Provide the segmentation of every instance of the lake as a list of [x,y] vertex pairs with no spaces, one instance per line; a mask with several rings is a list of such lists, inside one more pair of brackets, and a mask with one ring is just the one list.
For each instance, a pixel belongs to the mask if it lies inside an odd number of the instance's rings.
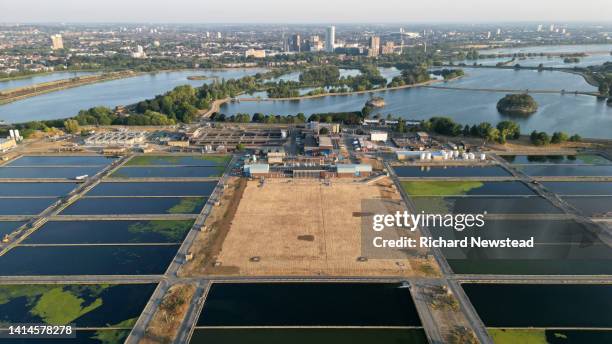
[[[505,93],[462,90],[449,90],[420,87],[371,93],[340,96],[331,96],[295,101],[232,102],[222,106],[220,112],[227,115],[242,113],[258,113],[284,115],[303,113],[307,115],[330,112],[359,111],[371,96],[376,95],[385,98],[386,106],[378,111],[383,115],[390,114],[413,120],[427,119],[433,116],[447,116],[462,124],[477,124],[485,121],[495,123],[502,120],[513,119],[519,123],[523,132],[527,133],[533,130],[560,131],[579,134],[584,137],[603,138],[610,138],[608,127],[612,127],[612,108],[592,96],[567,94],[533,94],[534,99],[539,103],[539,110],[534,114],[527,117],[508,116],[497,113],[496,105]],[[466,69],[467,77],[437,85],[442,86],[484,88],[542,89],[591,91],[595,89],[586,83],[581,76],[560,72],[522,70]]]
[[27,77],[11,80],[0,80],[0,90],[5,90],[35,85],[36,84],[60,80],[83,76],[96,74],[98,72],[56,72],[52,73],[39,75],[34,75]]
[[[212,83],[215,77],[221,79],[238,78],[267,70],[259,68],[249,69],[197,70],[187,70],[167,72],[149,73],[128,78],[115,80],[82,86],[49,93],[0,106],[0,119],[10,123],[71,117],[77,114],[79,110],[86,109],[96,106],[104,106],[113,107],[119,105],[126,105],[138,102],[166,92],[177,86],[184,85],[200,86],[205,83]],[[188,80],[188,76],[199,76],[205,75],[211,78],[206,80]]]

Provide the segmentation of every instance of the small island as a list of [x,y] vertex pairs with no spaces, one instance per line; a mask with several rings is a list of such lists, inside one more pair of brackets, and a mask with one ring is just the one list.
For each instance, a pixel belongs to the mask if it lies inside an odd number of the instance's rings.
[[366,106],[376,108],[381,108],[385,106],[386,105],[384,99],[381,97],[372,97],[371,99],[366,102]]
[[497,105],[497,109],[500,113],[510,115],[528,115],[532,114],[536,112],[538,108],[538,104],[530,95],[526,94],[508,94],[503,98],[498,101]]

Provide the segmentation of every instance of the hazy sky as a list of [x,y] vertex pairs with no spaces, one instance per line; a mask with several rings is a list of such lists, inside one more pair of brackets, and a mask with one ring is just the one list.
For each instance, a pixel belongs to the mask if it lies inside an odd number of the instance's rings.
[[603,21],[612,22],[612,0],[422,0],[218,0],[16,0],[0,0],[0,22],[147,22],[238,23],[243,22],[256,23],[274,22],[279,23],[305,22],[322,23],[363,22],[445,22],[542,21]]

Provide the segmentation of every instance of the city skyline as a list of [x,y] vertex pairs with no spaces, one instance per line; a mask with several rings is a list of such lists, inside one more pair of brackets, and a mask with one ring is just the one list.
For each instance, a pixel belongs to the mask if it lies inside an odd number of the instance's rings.
[[393,23],[408,22],[423,23],[428,22],[485,23],[498,21],[509,22],[549,21],[578,22],[610,22],[610,17],[605,13],[612,13],[612,2],[604,0],[586,0],[579,6],[573,3],[561,3],[551,0],[533,1],[519,0],[506,7],[501,7],[502,3],[478,0],[466,0],[460,3],[446,0],[436,0],[418,3],[386,0],[369,3],[361,3],[357,7],[349,0],[340,0],[332,3],[321,0],[313,0],[307,3],[263,0],[256,3],[243,0],[238,0],[233,3],[231,12],[223,3],[205,3],[194,0],[176,0],[169,8],[165,2],[137,0],[128,2],[116,0],[102,2],[84,1],[77,3],[66,0],[48,1],[34,0],[27,3],[15,1],[6,1],[0,4],[0,22],[6,23],[35,22],[137,22],[164,23],[304,23]]

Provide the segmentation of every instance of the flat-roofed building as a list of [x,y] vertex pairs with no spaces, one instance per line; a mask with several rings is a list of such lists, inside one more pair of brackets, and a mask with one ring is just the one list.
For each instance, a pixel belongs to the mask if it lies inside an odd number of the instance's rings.
[[244,174],[250,177],[264,177],[268,176],[270,172],[270,168],[269,164],[248,164],[243,167]]
[[336,164],[336,170],[338,177],[366,177],[372,174],[372,165],[366,164]]

